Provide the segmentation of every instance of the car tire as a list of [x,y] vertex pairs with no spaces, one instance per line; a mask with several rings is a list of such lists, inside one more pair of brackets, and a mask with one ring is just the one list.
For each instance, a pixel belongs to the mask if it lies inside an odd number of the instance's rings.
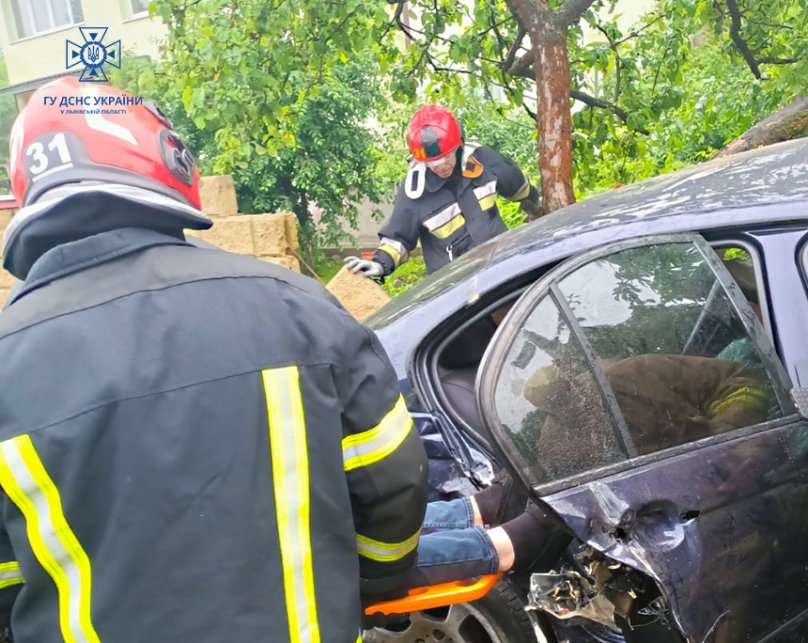
[[502,579],[487,595],[478,601],[412,614],[408,625],[400,631],[390,631],[379,628],[365,632],[363,636],[364,643],[469,643],[545,643],[546,639],[539,633],[538,626],[524,608],[525,604],[511,583]]

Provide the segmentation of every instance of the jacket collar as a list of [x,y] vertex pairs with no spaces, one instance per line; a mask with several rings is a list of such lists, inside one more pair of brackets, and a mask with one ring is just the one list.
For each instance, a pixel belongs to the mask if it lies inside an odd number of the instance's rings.
[[190,205],[152,191],[125,185],[89,183],[59,186],[47,192],[34,203],[21,208],[15,215],[5,232],[3,240],[3,266],[17,278],[26,279],[31,266],[46,252],[55,247],[105,232],[131,227],[150,229],[181,237],[183,228],[208,229],[213,222],[201,212]]
[[474,145],[467,145],[464,153],[456,165],[453,173],[448,178],[443,179],[433,172],[426,170],[426,178],[425,187],[427,192],[433,193],[438,191],[445,186],[457,194],[463,192],[473,179],[479,178],[482,174],[484,170],[483,165],[474,157],[473,153],[480,146]]
[[30,292],[47,284],[54,280],[91,267],[152,247],[163,245],[190,245],[184,238],[181,232],[171,234],[144,228],[122,228],[104,232],[77,240],[55,246],[40,256],[29,270],[24,282],[20,282],[13,288],[7,306],[12,304]]

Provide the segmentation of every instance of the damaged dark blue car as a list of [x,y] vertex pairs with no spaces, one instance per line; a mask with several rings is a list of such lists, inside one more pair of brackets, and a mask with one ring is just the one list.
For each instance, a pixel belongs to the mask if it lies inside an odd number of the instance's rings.
[[489,483],[496,470],[506,467],[575,534],[575,542],[552,573],[511,575],[483,601],[412,616],[408,631],[389,635],[391,640],[477,642],[566,641],[691,642],[808,641],[808,422],[799,411],[800,389],[808,383],[808,138],[710,162],[600,195],[508,232],[477,248],[397,298],[368,320],[390,355],[430,456],[430,481],[435,498],[470,493]]

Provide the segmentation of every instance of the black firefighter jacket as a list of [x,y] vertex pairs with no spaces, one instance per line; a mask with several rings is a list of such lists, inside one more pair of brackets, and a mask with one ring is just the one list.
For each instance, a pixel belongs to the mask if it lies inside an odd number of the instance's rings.
[[391,216],[379,231],[380,243],[372,258],[384,267],[384,276],[388,275],[408,259],[410,253],[420,240],[427,273],[432,273],[471,249],[506,230],[496,205],[497,194],[512,201],[521,201],[528,197],[537,198],[538,194],[518,167],[491,147],[466,145],[472,149],[464,168],[459,162],[452,176],[444,180],[427,169],[425,184],[421,197],[414,199],[407,195],[406,182],[399,190]]
[[188,245],[178,230],[175,236],[146,229],[126,228],[104,232],[51,248],[35,262],[19,292],[0,318],[0,485],[0,609],[9,612],[16,643],[97,642],[109,643],[356,642],[360,625],[360,573],[382,590],[390,578],[411,568],[425,506],[426,458],[388,361],[375,336],[355,321],[309,279],[250,258]]

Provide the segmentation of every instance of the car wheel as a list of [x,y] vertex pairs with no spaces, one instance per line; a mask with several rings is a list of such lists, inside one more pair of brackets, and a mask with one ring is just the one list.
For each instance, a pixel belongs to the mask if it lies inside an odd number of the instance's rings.
[[500,581],[485,597],[472,603],[465,603],[411,614],[409,624],[401,632],[376,629],[365,632],[362,640],[366,643],[545,643],[545,639],[538,631],[538,627],[524,609],[524,603],[510,584],[506,581]]

